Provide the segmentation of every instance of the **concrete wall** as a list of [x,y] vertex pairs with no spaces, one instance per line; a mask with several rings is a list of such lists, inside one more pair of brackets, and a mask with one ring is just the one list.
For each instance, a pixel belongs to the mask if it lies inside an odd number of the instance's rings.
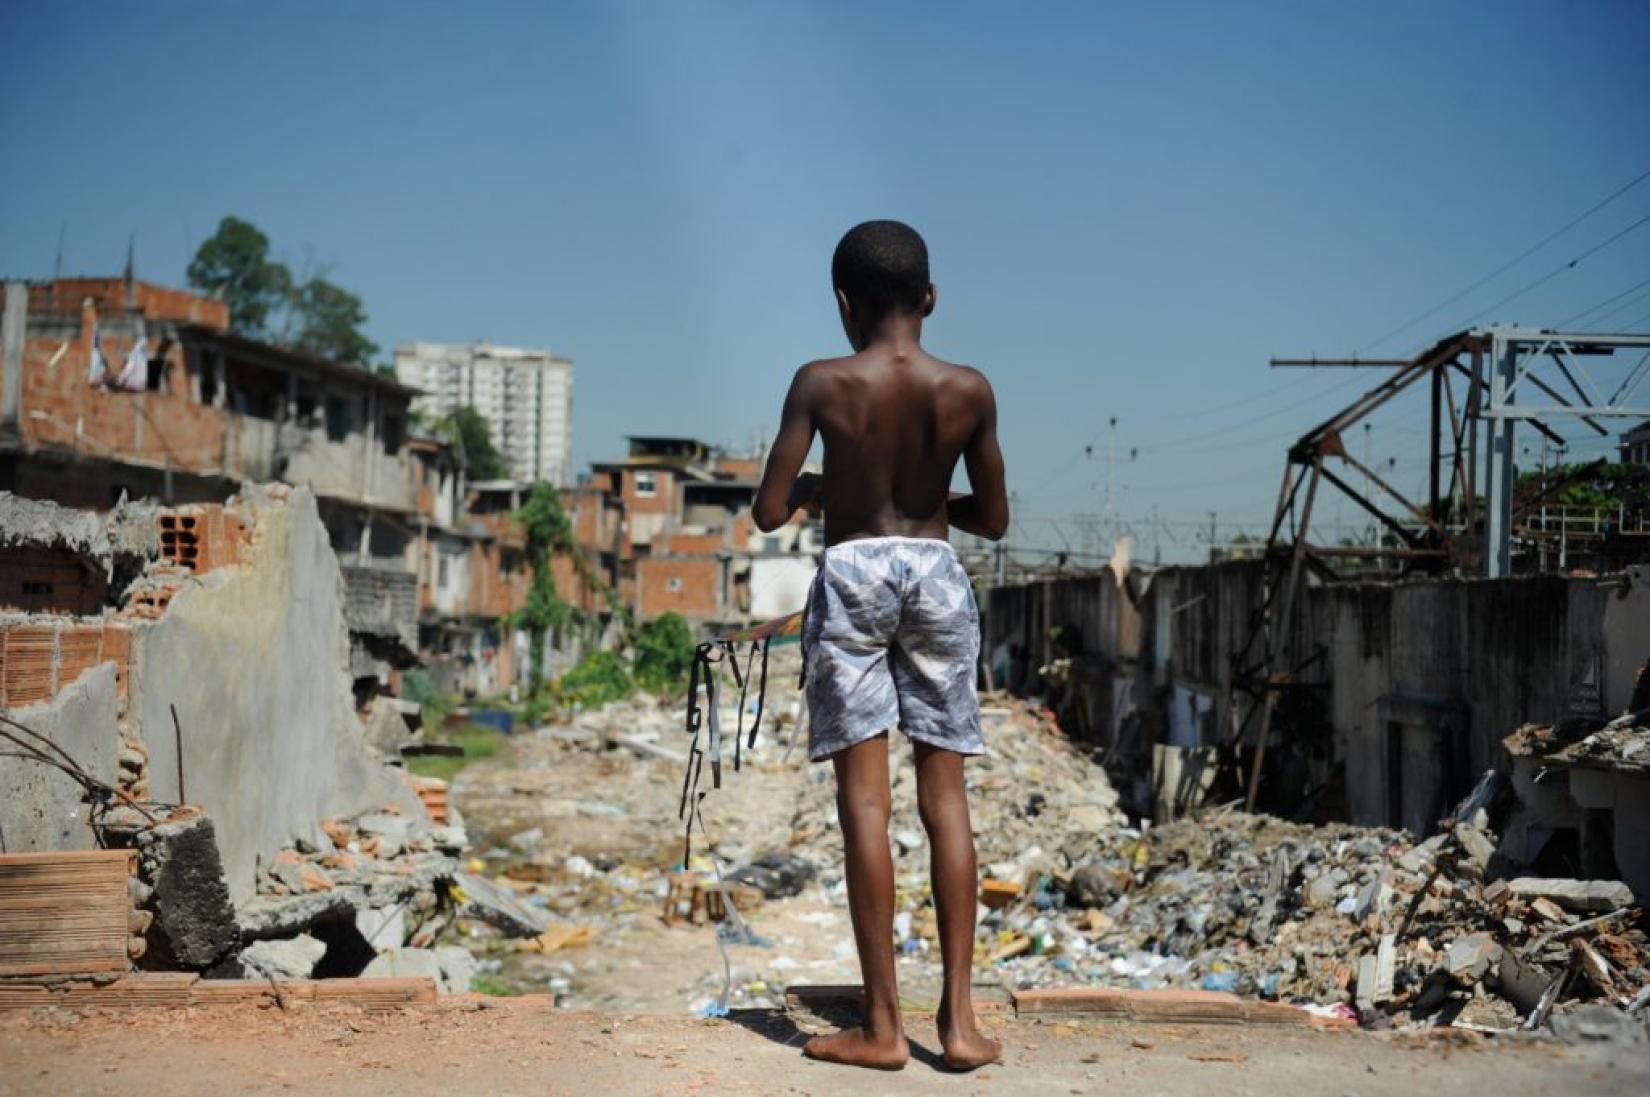
[[1329,652],[1331,717],[1347,783],[1348,813],[1353,822],[1397,824],[1425,834],[1454,799],[1501,756],[1501,739],[1523,723],[1553,723],[1570,716],[1603,716],[1604,590],[1596,581],[1547,576],[1490,581],[1443,580],[1392,585],[1365,584],[1315,588],[1308,599],[1316,638]]
[[[0,741],[0,848],[9,852],[96,848],[80,786],[56,768],[5,754],[18,748]],[[108,662],[87,671],[49,702],[8,710],[8,714],[58,745],[92,776],[110,785],[116,785],[119,744],[115,663]]]
[[268,858],[296,835],[313,835],[320,819],[395,802],[413,814],[421,810],[405,782],[368,752],[345,670],[350,660],[340,570],[311,493],[298,488],[287,503],[259,505],[247,566],[216,571],[174,597],[168,612],[134,643],[131,713],[150,754],[152,793],[158,800],[179,800],[171,707],[175,704],[182,730],[184,782],[189,801],[204,805],[215,821],[233,898],[239,903],[251,896],[256,857]]
[[[1297,680],[1321,688],[1303,700],[1327,708],[1321,722],[1305,728],[1282,719],[1268,750],[1302,755],[1290,780],[1296,792],[1339,775],[1346,799],[1334,809],[1357,823],[1401,825],[1423,834],[1501,755],[1501,740],[1522,724],[1619,713],[1626,706],[1637,670],[1650,660],[1650,568],[1607,580],[1543,576],[1489,581],[1435,580],[1306,587],[1291,646],[1306,665]],[[989,590],[982,598],[985,655],[998,683],[1037,694],[1048,688],[1037,671],[1066,653],[1090,664],[1087,724],[1108,745],[1130,703],[1138,705],[1152,741],[1192,750],[1229,739],[1243,703],[1232,691],[1232,676],[1262,594],[1263,570],[1256,561],[1158,570],[1132,597],[1106,573]]]

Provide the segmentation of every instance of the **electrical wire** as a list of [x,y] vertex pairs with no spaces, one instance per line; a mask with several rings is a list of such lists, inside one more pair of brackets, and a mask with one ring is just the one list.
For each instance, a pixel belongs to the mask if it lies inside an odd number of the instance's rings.
[[[1646,279],[1627,289],[1559,322],[1556,326],[1560,330],[1598,310],[1631,294],[1650,285],[1650,279]],[[1615,310],[1605,316],[1613,314]]]
[[1465,329],[1490,314],[1539,287],[1557,276],[1575,268],[1583,261],[1650,222],[1650,213],[1636,221],[1567,262],[1557,267],[1451,328],[1452,331]]
[[1514,267],[1622,196],[1650,177],[1650,170],[1646,170],[1611,194],[1564,225],[1460,291],[1422,313],[1392,329],[1364,346],[1358,353],[1363,354],[1468,296],[1475,291]]

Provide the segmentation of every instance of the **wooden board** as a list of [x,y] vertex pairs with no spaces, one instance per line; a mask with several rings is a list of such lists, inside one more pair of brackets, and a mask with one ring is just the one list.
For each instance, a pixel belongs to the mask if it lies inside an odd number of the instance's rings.
[[[48,1005],[75,1008],[205,1007],[236,1004],[273,1005],[278,1001],[275,989],[268,979],[205,980],[192,973],[157,973],[135,972],[101,985],[85,982],[61,984],[0,983],[0,1010],[34,1008]],[[433,979],[426,977],[402,977],[280,981],[280,997],[286,1001],[345,1003],[370,1010],[436,1003],[438,990]]]
[[130,968],[127,949],[131,903],[127,882],[136,865],[136,851],[98,850],[0,855],[0,976],[123,972]]

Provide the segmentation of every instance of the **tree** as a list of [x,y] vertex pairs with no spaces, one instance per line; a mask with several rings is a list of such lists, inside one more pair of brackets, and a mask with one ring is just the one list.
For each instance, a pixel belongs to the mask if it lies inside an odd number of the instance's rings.
[[656,693],[668,692],[679,688],[688,677],[695,657],[696,648],[690,626],[680,614],[668,612],[643,625],[637,635],[633,658],[636,681],[645,688]]
[[[553,486],[539,481],[516,516],[524,527],[526,556],[533,573],[525,606],[516,616],[519,624],[529,632],[529,674],[530,694],[536,696],[542,688],[544,647],[547,630],[564,628],[573,620],[574,608],[562,599],[555,585],[552,565],[555,555],[578,551],[571,523]],[[485,423],[472,407],[463,407],[459,412],[468,412],[479,421],[485,438]]]
[[368,321],[361,298],[321,277],[312,277],[292,293],[291,306],[299,325],[296,346],[312,354],[342,362],[362,364],[376,354],[379,348],[358,329]]
[[269,239],[253,224],[233,216],[226,216],[220,222],[216,232],[200,245],[187,270],[187,278],[191,287],[221,298],[228,305],[232,329],[248,337],[262,335],[271,312],[286,303],[292,290],[291,274],[284,264],[269,260]]
[[492,441],[488,423],[474,407],[466,405],[455,410],[438,425],[460,449],[464,458],[467,476],[473,480],[505,479],[509,474],[508,468]]

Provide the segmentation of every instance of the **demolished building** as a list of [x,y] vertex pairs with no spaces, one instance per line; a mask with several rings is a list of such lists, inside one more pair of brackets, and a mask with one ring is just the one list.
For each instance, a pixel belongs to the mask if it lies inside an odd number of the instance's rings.
[[[356,702],[347,586],[314,495],[307,488],[247,487],[227,502],[164,506],[124,503],[103,516],[0,493],[0,573],[21,578],[0,594],[0,727],[9,748],[0,759],[0,861],[125,847],[140,851],[131,893],[143,929],[130,955],[145,965],[223,976],[249,974],[270,944],[241,959],[257,943],[320,934],[309,970],[355,975],[381,949],[400,949],[412,931],[382,932],[385,908],[447,906],[465,842],[461,822],[441,803],[438,823],[425,808],[432,793],[371,747]],[[371,936],[356,929],[361,917],[376,919]]]

